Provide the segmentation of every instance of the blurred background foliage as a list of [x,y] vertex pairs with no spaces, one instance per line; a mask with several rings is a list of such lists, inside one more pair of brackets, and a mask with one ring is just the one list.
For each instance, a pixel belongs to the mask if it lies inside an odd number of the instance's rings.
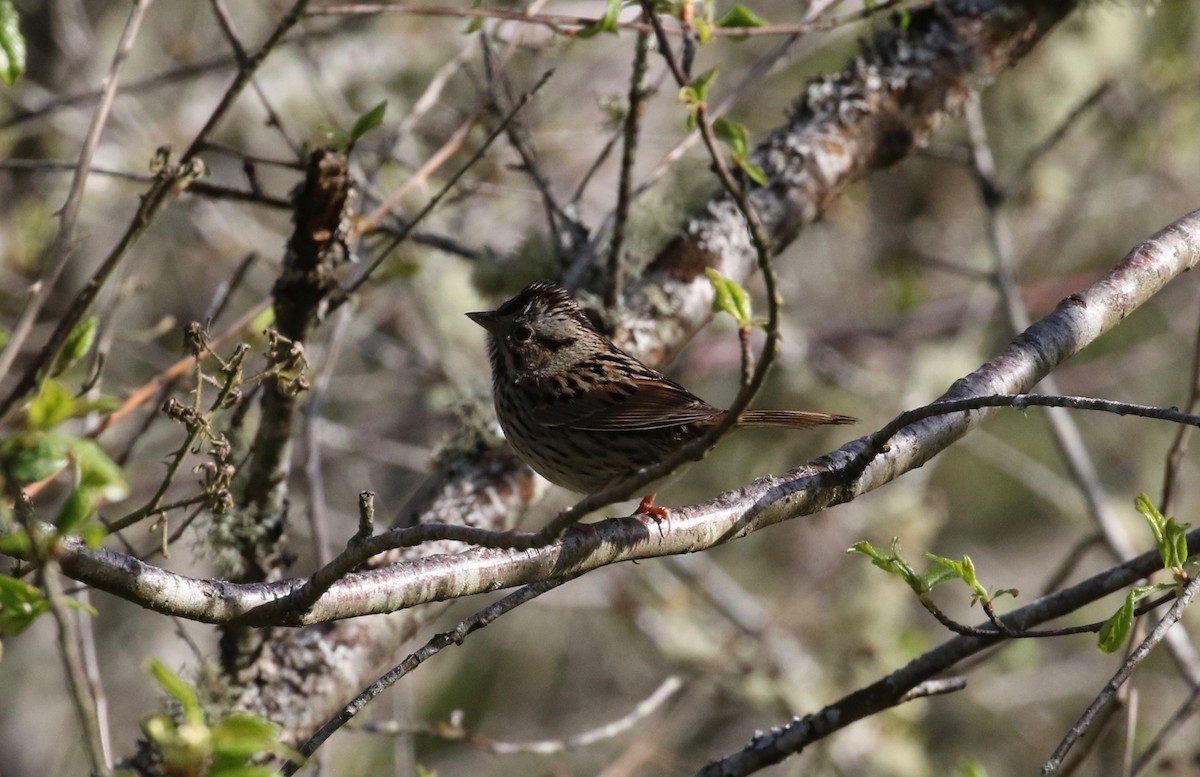
[[[842,551],[862,538],[884,547],[897,535],[908,554],[972,555],[985,583],[1035,597],[1075,544],[1096,531],[1039,411],[1004,411],[929,465],[850,504],[768,530],[705,554],[603,569],[544,597],[425,667],[371,710],[371,719],[442,720],[461,709],[466,726],[501,740],[558,739],[625,714],[671,673],[687,680],[681,695],[630,733],[569,754],[496,757],[457,743],[343,732],[324,750],[325,774],[409,773],[416,762],[440,775],[683,774],[744,744],[754,732],[808,712],[893,669],[948,637],[899,582]],[[1013,182],[1005,207],[1016,249],[1020,291],[1034,319],[1100,276],[1136,243],[1200,203],[1200,7],[1187,0],[1093,3],[1075,14],[980,98],[1001,181]],[[633,34],[570,41],[536,25],[485,22],[486,48],[465,19],[389,14],[309,19],[263,68],[256,82],[283,123],[281,132],[248,91],[202,155],[213,182],[244,188],[246,156],[264,193],[285,198],[301,174],[261,160],[288,160],[386,99],[384,124],[358,142],[352,160],[366,209],[402,185],[476,111],[490,117],[487,70],[499,71],[493,91],[511,101],[551,66],[556,73],[518,121],[554,194],[568,201],[618,126],[628,87]],[[965,124],[947,125],[928,150],[854,186],[776,260],[785,304],[784,351],[758,406],[801,407],[858,415],[862,434],[936,395],[1005,345],[1012,335],[989,277],[993,270]],[[482,333],[462,313],[491,306],[526,282],[558,273],[540,196],[511,144],[498,142],[376,278],[307,348],[314,373],[326,376],[320,430],[324,513],[335,545],[354,532],[357,492],[373,489],[386,516],[410,494],[461,419],[491,404]],[[763,775],[950,775],[968,758],[993,774],[1033,773],[1117,664],[1084,636],[1011,644],[969,670],[967,691],[911,704],[861,722]],[[27,77],[0,98],[0,322],[16,320],[53,227],[127,8],[126,3],[19,1],[30,56]],[[222,324],[269,296],[290,227],[287,210],[187,195],[165,210],[97,305],[107,357],[99,390],[122,397],[180,357],[182,325],[201,319],[245,257],[255,256]],[[79,245],[33,336],[39,342],[128,222],[145,185],[109,172],[143,175],[159,146],[186,147],[232,76],[233,61],[208,4],[159,0],[132,54],[86,190]],[[1184,277],[1057,373],[1062,392],[1167,406],[1187,403],[1200,314],[1194,278]],[[6,645],[0,675],[0,767],[6,777],[85,771],[47,620]],[[198,665],[182,634],[211,655],[212,633],[97,594],[95,625],[116,753],[128,753],[158,694],[142,663],[153,656],[195,678]],[[1153,545],[1131,505],[1141,490],[1157,497],[1175,428],[1146,420],[1077,415],[1105,487],[1143,550]],[[798,435],[743,431],[673,483],[659,501],[682,505],[801,463],[847,440],[845,428]],[[736,94],[731,114],[758,138],[780,123],[805,78],[842,67],[881,18],[803,37],[784,66]],[[629,246],[632,274],[679,228],[689,209],[717,189],[703,151],[691,149],[634,208]],[[731,322],[717,319],[666,371],[712,402],[729,401],[737,387],[738,343]],[[143,502],[162,478],[161,460],[180,443],[178,426],[142,423],[152,406],[101,438],[107,451],[128,451],[129,510]],[[636,171],[642,181],[686,135],[684,110],[655,57]],[[1143,744],[1190,691],[1163,654],[1137,673],[1136,743]],[[702,46],[696,71],[718,66],[717,101],[779,39],[758,37]],[[576,205],[578,218],[594,228],[615,205],[616,153],[593,176]],[[287,4],[278,0],[230,7],[243,41],[261,41]],[[1118,774],[1124,731],[1117,725],[1093,732],[1099,742],[1085,773]],[[1164,755],[1163,773],[1195,773],[1197,723],[1190,719]],[[453,160],[400,205],[413,213],[487,135],[478,122]],[[187,574],[220,574],[187,534],[165,564]],[[965,588],[941,589],[938,601],[959,621],[977,621]],[[1200,504],[1190,460],[1174,514],[1187,521]],[[795,2],[763,0],[753,10],[775,23],[796,19]],[[300,572],[314,563],[303,520],[290,541]],[[291,514],[305,513],[312,486],[297,467]],[[1070,576],[1076,580],[1113,562],[1094,547]],[[601,2],[561,2],[544,11],[598,15]],[[536,524],[570,496],[556,491],[526,519]],[[478,596],[456,604],[435,629],[482,606]],[[1117,600],[1079,614],[1078,623],[1107,616]],[[1053,147],[1045,142],[1090,97]],[[437,80],[443,87],[426,106],[418,101]],[[73,388],[84,380],[82,366],[65,377]]]

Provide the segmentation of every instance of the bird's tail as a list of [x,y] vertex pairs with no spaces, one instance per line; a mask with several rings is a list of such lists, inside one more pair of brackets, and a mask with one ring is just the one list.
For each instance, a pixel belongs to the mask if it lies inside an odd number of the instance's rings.
[[742,413],[738,426],[743,427],[776,427],[798,429],[805,429],[825,425],[840,425],[857,423],[858,419],[847,416],[806,411],[776,410],[747,410]]

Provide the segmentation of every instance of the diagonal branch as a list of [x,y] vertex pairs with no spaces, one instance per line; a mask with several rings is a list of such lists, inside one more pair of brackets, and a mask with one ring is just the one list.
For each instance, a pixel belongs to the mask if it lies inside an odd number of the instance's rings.
[[[743,750],[708,765],[697,773],[697,777],[736,777],[750,774],[800,752],[809,745],[868,716],[907,700],[909,691],[966,659],[996,644],[1002,637],[958,636],[917,658],[902,668],[816,712],[799,718],[764,735],[756,736]],[[1002,617],[1003,623],[1012,630],[1022,630],[1075,611],[1085,604],[1122,589],[1162,567],[1162,560],[1158,551],[1154,550],[1063,590],[1043,597]],[[1200,529],[1188,534],[1189,554],[1200,550]]]
[[[924,464],[981,423],[988,410],[927,418],[859,439],[812,463],[774,478],[763,478],[698,505],[672,509],[671,519],[661,533],[643,517],[613,519],[568,533],[557,544],[529,550],[479,548],[452,555],[439,555],[345,576],[338,574],[315,602],[305,598],[305,580],[243,586],[218,581],[200,581],[153,567],[110,550],[89,550],[83,542],[69,537],[62,544],[61,566],[72,577],[161,612],[209,622],[303,625],[372,613],[390,612],[421,604],[583,572],[614,563],[708,549],[766,527],[852,500]],[[1107,275],[1088,288],[1065,299],[1056,310],[1018,336],[1005,351],[954,384],[942,397],[943,401],[1026,391],[1062,362],[1118,324],[1171,280],[1200,261],[1200,210],[1177,221],[1137,247]],[[454,524],[427,524],[377,535],[355,546],[361,557],[442,537],[467,541],[494,533]]]

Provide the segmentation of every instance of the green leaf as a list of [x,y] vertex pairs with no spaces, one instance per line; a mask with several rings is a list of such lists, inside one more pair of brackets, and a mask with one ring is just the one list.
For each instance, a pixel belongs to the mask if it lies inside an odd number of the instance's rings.
[[958,762],[958,766],[964,777],[987,777],[987,773],[982,764],[974,759],[963,757]]
[[204,714],[195,689],[181,678],[170,670],[160,661],[152,658],[147,664],[148,669],[163,690],[180,703],[185,719],[189,725],[201,727],[204,723]]
[[714,22],[717,28],[753,28],[767,26],[769,22],[756,14],[743,4],[735,2],[735,5]]
[[730,120],[724,117],[719,117],[713,122],[712,127],[717,138],[729,145],[733,152],[735,159],[745,157],[748,152],[748,134],[744,125]]
[[746,174],[750,179],[760,186],[766,187],[769,182],[768,178],[762,168],[748,161],[742,160],[735,160],[739,166]]
[[885,553],[877,551],[869,542],[862,541],[849,548],[847,552],[856,552],[861,553],[869,557],[875,566],[899,577],[903,580],[917,593],[925,593],[924,581],[906,561],[899,554],[898,537],[894,537],[890,551]]
[[709,88],[716,78],[717,70],[713,68],[695,77],[690,84],[681,88],[679,94],[679,100],[685,103],[688,113],[687,125],[690,131],[696,129],[698,120],[698,112],[706,105]]
[[74,533],[94,512],[95,506],[92,498],[84,488],[76,488],[64,502],[55,521],[56,530],[61,534],[67,534]]
[[1128,639],[1133,627],[1135,605],[1134,598],[1134,592],[1131,590],[1120,608],[1104,624],[1100,630],[1097,647],[1102,653],[1110,654],[1120,649]]
[[379,127],[382,123],[388,104],[387,99],[379,103],[370,110],[362,115],[357,119],[350,132],[350,144],[352,145],[369,132]]
[[601,18],[579,30],[575,35],[579,38],[590,38],[602,32],[617,34],[618,30],[618,20],[623,0],[607,0],[604,14]]
[[64,436],[64,444],[69,448],[79,473],[79,488],[93,493],[106,501],[116,501],[128,497],[129,489],[121,469],[96,442],[90,439]]
[[329,146],[339,150],[345,150],[351,142],[350,133],[341,127],[331,123],[321,123],[317,128],[317,134],[324,139]]
[[944,566],[946,570],[945,574],[960,578],[972,589],[972,600],[986,600],[990,599],[985,588],[978,579],[973,562],[969,556],[964,556],[961,562],[956,561],[930,553],[924,555],[937,565]]
[[708,97],[708,90],[715,81],[718,74],[717,68],[713,68],[695,77],[692,81],[692,86],[696,93],[698,99],[702,102],[707,101]]
[[697,40],[700,45],[705,45],[711,42],[713,35],[713,24],[705,19],[697,18],[693,20],[693,27],[697,34]]
[[[481,16],[477,16],[472,18],[463,33],[472,34],[482,29],[485,19]],[[483,0],[472,0],[471,9],[481,9],[483,6]]]
[[93,316],[79,322],[68,336],[60,353],[49,373],[51,377],[56,377],[86,355],[91,349],[94,342],[98,327],[98,319]]
[[39,392],[31,401],[27,410],[30,429],[47,430],[54,428],[74,415],[76,408],[76,403],[70,392],[60,383],[50,378],[42,382]]
[[94,550],[99,549],[107,538],[109,533],[107,527],[98,520],[91,520],[86,522],[81,526],[77,528],[75,533],[82,538],[88,547]]
[[49,603],[38,588],[30,584],[7,575],[0,575],[0,635],[17,635],[26,629],[41,615],[48,611],[50,607]]
[[26,529],[9,526],[0,531],[0,553],[12,556],[21,556],[29,554],[33,548],[32,540]]
[[275,321],[275,311],[273,305],[263,310],[246,329],[246,332],[258,335],[274,325]]
[[8,86],[14,85],[24,73],[26,61],[26,44],[19,27],[20,17],[12,0],[0,0],[0,79]]
[[259,717],[244,713],[233,713],[212,727],[213,756],[244,761],[260,753],[274,752],[278,746],[280,732],[277,726]]
[[0,450],[6,475],[21,484],[35,482],[51,477],[68,465],[66,451],[59,443],[56,436],[40,433],[27,433],[11,439],[0,445]]
[[948,581],[962,579],[956,564],[943,558],[926,554],[932,562],[924,577],[925,587],[930,590]]
[[1166,519],[1144,491],[1135,500],[1135,507],[1145,518],[1161,550],[1164,542],[1164,527]]
[[740,327],[752,326],[753,321],[750,296],[743,287],[735,281],[724,276],[718,271],[709,267],[706,272],[714,289],[713,311],[718,312],[725,312],[732,316]]
[[98,615],[98,611],[91,605],[69,597],[64,597],[63,602],[65,605],[72,609],[86,613],[89,615],[94,617]]
[[214,764],[211,770],[208,772],[207,777],[275,777],[279,774],[278,770],[262,766],[242,764],[231,766],[219,766]]
[[1188,560],[1186,534],[1189,524],[1181,524],[1173,518],[1166,519],[1146,494],[1142,493],[1135,499],[1135,505],[1139,512],[1145,517],[1157,544],[1165,568],[1178,569]]
[[77,417],[93,412],[104,413],[110,413],[116,410],[122,406],[123,402],[120,398],[109,395],[102,395],[92,398],[76,398],[74,416]]
[[1172,584],[1153,584],[1145,586],[1134,587],[1128,592],[1125,600],[1120,609],[1105,623],[1100,632],[1098,648],[1104,653],[1112,653],[1119,649],[1128,639],[1132,629],[1136,606],[1144,599],[1152,594],[1169,590],[1176,587]]

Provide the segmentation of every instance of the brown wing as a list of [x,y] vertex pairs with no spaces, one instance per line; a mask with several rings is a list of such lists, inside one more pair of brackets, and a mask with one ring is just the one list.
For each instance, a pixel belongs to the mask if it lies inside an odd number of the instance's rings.
[[631,378],[626,381],[610,383],[601,388],[593,388],[568,399],[561,399],[539,413],[539,419],[544,425],[592,431],[629,431],[661,429],[710,420],[724,411],[705,402],[674,382],[661,378]]

